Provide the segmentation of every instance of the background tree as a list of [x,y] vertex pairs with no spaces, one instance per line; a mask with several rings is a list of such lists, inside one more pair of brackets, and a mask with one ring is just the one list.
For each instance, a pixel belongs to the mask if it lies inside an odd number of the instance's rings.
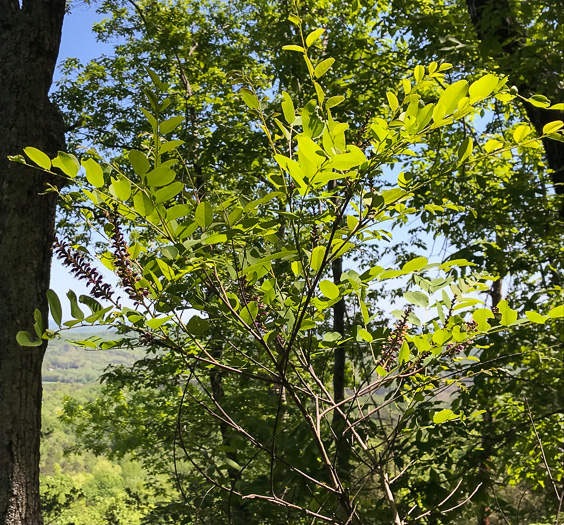
[[[264,3],[257,7],[253,24],[245,22],[250,6],[225,11],[212,4],[203,8],[186,2],[165,4],[138,3],[136,10],[116,1],[108,5],[112,13],[109,21],[97,27],[103,39],[117,33],[126,37],[118,58],[106,57],[79,70],[78,84],[63,89],[62,94],[77,120],[82,114],[90,116],[88,137],[100,137],[101,146],[140,144],[139,131],[149,131],[141,112],[131,119],[129,102],[122,104],[124,86],[132,85],[144,71],[130,67],[150,57],[150,65],[162,78],[173,81],[176,101],[189,100],[185,113],[189,125],[180,129],[179,136],[186,140],[187,147],[181,146],[193,173],[208,190],[224,183],[250,189],[263,177],[264,166],[251,162],[252,178],[239,177],[240,168],[229,171],[231,166],[248,166],[248,156],[232,157],[237,149],[236,115],[238,101],[223,75],[214,68],[222,56],[230,57],[220,67],[237,69],[237,58],[243,65],[239,70],[259,88],[271,82],[296,91],[300,104],[302,89],[293,73],[304,69],[276,51],[290,35],[286,7]],[[421,189],[415,201],[426,208],[422,218],[424,229],[445,235],[452,256],[457,252],[506,280],[506,288],[514,282],[526,283],[509,298],[524,309],[531,308],[530,297],[542,293],[557,294],[558,240],[551,227],[558,204],[545,180],[542,153],[533,141],[513,155],[477,160],[470,166],[440,175],[435,167],[457,156],[460,143],[471,137],[476,144],[484,129],[484,121],[475,126],[468,119],[431,138],[429,150],[403,160],[407,173],[435,173],[434,181]],[[321,58],[334,48],[342,58],[325,78],[334,80],[334,92],[346,94],[346,100],[333,110],[359,129],[366,120],[367,109],[384,114],[385,91],[411,66],[430,57],[458,64],[449,81],[483,69],[498,70],[499,55],[493,62],[484,58],[464,4],[438,3],[431,8],[418,2],[385,5],[362,3],[350,5],[346,10],[329,4],[301,5],[304,20],[316,19],[334,31],[314,52]],[[485,130],[491,147],[507,145],[531,128],[522,127],[519,107],[505,104],[513,95],[505,94],[505,100],[496,100],[484,106],[485,116],[493,115],[491,123]],[[507,385],[532,384],[525,378],[520,383],[513,375],[536,361],[506,358],[513,372],[505,375],[506,382],[476,382],[473,399],[491,399],[491,391],[501,390],[507,395],[499,399],[510,407]],[[460,198],[478,211],[478,220],[468,211],[460,213],[456,220],[439,211],[444,199]],[[413,257],[423,241],[414,227],[414,238],[398,247],[398,260],[403,263]],[[528,22],[540,36],[555,16],[549,8]],[[266,145],[259,135],[251,128],[245,130],[245,141],[255,152]],[[536,446],[524,410],[520,421],[515,424],[517,433],[527,428],[529,448]],[[508,411],[500,410],[494,423],[501,434],[513,427],[512,418],[500,420]],[[554,395],[554,424],[559,424],[561,401]],[[495,468],[502,479],[509,457],[500,458]],[[437,97],[441,87],[436,83],[427,83],[428,96]],[[551,49],[538,40],[537,58]],[[539,270],[545,281],[534,283],[531,277]],[[230,55],[226,43],[228,39],[239,54]],[[520,62],[514,61],[503,70],[511,72]],[[502,297],[499,286],[494,291],[496,304]],[[545,100],[535,99],[528,105],[546,105]],[[225,39],[213,30],[225,26]],[[370,255],[376,260],[381,254],[372,248]],[[554,52],[548,56],[552,63],[559,58]],[[132,105],[141,106],[140,92]],[[523,357],[531,350],[519,349]],[[127,140],[119,142],[122,130]],[[377,184],[386,185],[385,175]],[[69,62],[69,74],[76,64]],[[99,97],[88,96],[95,89]],[[214,111],[222,118],[210,118]],[[531,412],[541,414],[538,405]],[[118,118],[114,125],[108,115]],[[427,496],[435,499],[430,487]],[[143,34],[142,42],[133,36]],[[511,74],[522,75],[518,68]],[[453,441],[462,437],[451,434]],[[534,209],[535,220],[529,220]]]
[[[26,147],[38,148],[52,155],[65,148],[64,127],[62,116],[48,98],[57,57],[65,8],[65,0],[33,1],[3,0],[0,4],[0,141],[0,316],[0,468],[0,523],[12,525],[42,523],[39,495],[39,463],[41,394],[41,364],[47,341],[40,342],[37,346],[24,348],[16,342],[16,335],[20,329],[34,330],[29,315],[36,309],[47,319],[46,291],[49,285],[51,252],[55,214],[56,194],[42,195],[46,187],[44,179],[21,164],[9,162],[8,155],[14,155]],[[42,332],[43,326],[38,322],[37,327]],[[33,155],[44,155],[28,150]]]

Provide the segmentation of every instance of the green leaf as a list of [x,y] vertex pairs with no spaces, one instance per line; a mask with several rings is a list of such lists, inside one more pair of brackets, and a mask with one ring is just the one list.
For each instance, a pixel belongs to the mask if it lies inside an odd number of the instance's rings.
[[394,188],[393,189],[382,191],[382,195],[385,204],[391,204],[396,202],[407,195],[407,192],[400,188]]
[[364,154],[361,149],[356,146],[352,145],[348,147],[349,151],[346,153],[338,154],[332,157],[330,164],[330,167],[340,171],[348,171],[353,168],[361,165],[366,162],[366,158]]
[[425,267],[428,263],[427,258],[423,257],[418,257],[408,262],[402,267],[402,271],[408,273],[417,271]]
[[322,134],[325,126],[317,114],[317,103],[315,100],[311,100],[303,109],[301,113],[303,130],[306,135],[311,138],[314,139]]
[[239,89],[239,93],[247,106],[251,109],[258,110],[259,108],[259,101],[255,94],[251,90],[244,88]]
[[301,274],[303,270],[303,269],[302,265],[300,261],[293,261],[291,264],[291,269],[294,275],[297,276]]
[[432,115],[433,121],[435,125],[439,125],[444,119],[447,113],[445,105],[437,103],[434,107]]
[[303,53],[305,53],[305,49],[303,47],[295,45],[286,45],[282,47],[283,50],[300,52]]
[[138,191],[134,196],[133,201],[134,209],[139,215],[143,217],[147,217],[151,215],[154,211],[154,206],[150,198],[142,191]]
[[184,186],[183,182],[176,181],[158,190],[155,194],[155,200],[157,204],[165,202],[171,199],[177,195],[183,190]]
[[519,124],[516,128],[513,133],[513,138],[517,143],[522,142],[531,131],[531,127],[529,125],[525,124]]
[[535,311],[526,311],[525,314],[529,321],[539,324],[544,324],[549,317],[547,316],[542,315]]
[[550,122],[543,126],[543,134],[548,134],[553,133],[559,130],[563,127],[564,127],[564,122],[560,120],[555,120],[557,121]]
[[155,318],[147,321],[147,326],[152,329],[156,329],[160,327],[174,317],[173,315],[170,315],[165,317],[159,318]]
[[354,232],[357,227],[359,223],[359,219],[356,217],[352,215],[347,215],[346,218],[347,228],[348,226],[349,231]]
[[223,233],[215,233],[204,239],[203,242],[208,245],[217,244],[223,243],[227,241],[228,239],[227,235]]
[[170,140],[161,145],[160,150],[159,150],[161,155],[165,155],[164,154],[174,150],[177,148],[181,145],[185,143],[184,141],[180,140]]
[[300,18],[297,16],[293,14],[291,14],[288,16],[288,20],[290,21],[294,24],[298,26],[300,26],[302,22]]
[[413,72],[416,83],[419,84],[422,80],[423,79],[425,74],[425,70],[424,66],[420,65],[416,65],[414,69],[414,72]]
[[157,259],[156,261],[158,266],[161,271],[162,275],[168,280],[171,281],[175,279],[175,273],[173,269],[165,261],[161,259]]
[[547,315],[551,318],[557,318],[564,317],[564,305],[560,305],[551,309]]
[[397,110],[399,106],[399,102],[397,97],[394,93],[390,92],[387,92],[386,95],[388,102],[389,105],[392,111],[393,112]]
[[324,341],[329,342],[334,342],[341,339],[342,335],[338,332],[326,332],[323,337]]
[[155,187],[165,186],[171,183],[175,179],[176,175],[175,171],[168,167],[164,166],[160,166],[147,173],[146,177],[147,179],[147,185]]
[[454,112],[456,108],[459,101],[466,95],[468,87],[468,82],[465,80],[460,80],[453,84],[449,85],[445,90],[440,96],[439,100],[438,105],[444,106],[445,114],[448,115]]
[[198,225],[204,230],[208,228],[212,224],[213,220],[213,210],[211,206],[207,201],[203,201],[198,204],[195,214],[195,220]]
[[57,156],[52,162],[53,167],[60,169],[64,173],[71,178],[75,178],[80,168],[80,165],[77,159],[74,155],[59,151]]
[[117,179],[111,178],[111,187],[117,199],[121,200],[123,202],[127,201],[131,195],[131,184],[129,180],[125,177],[120,174]]
[[455,259],[444,262],[440,265],[440,269],[446,271],[450,269],[454,266],[462,267],[467,266],[476,266],[476,264],[466,260],[467,259]]
[[225,464],[228,468],[240,471],[242,470],[242,467],[236,462],[230,458],[228,457],[224,457],[223,460]]
[[99,188],[104,185],[104,176],[103,171],[100,165],[92,158],[80,161],[86,172],[86,177],[89,183],[94,187]]
[[557,141],[564,142],[564,135],[561,133],[550,133],[549,135],[548,133],[548,138],[552,139]]
[[209,329],[210,323],[207,319],[204,319],[194,314],[189,321],[186,326],[187,332],[195,336],[201,336]]
[[428,351],[431,349],[431,345],[426,335],[422,336],[415,336],[413,340],[414,343],[419,353],[423,353]]
[[429,306],[429,297],[425,293],[421,292],[407,292],[402,295],[409,303],[425,308]]
[[473,141],[471,137],[466,137],[462,142],[459,147],[457,153],[458,158],[459,162],[464,162],[471,154],[473,150]]
[[359,298],[359,302],[362,316],[364,324],[368,324],[370,320],[370,316],[367,308],[365,302],[360,299]]
[[143,152],[136,150],[129,150],[128,158],[134,170],[137,175],[142,176],[150,169],[150,163],[146,156]]
[[479,309],[474,312],[472,316],[473,320],[478,323],[477,330],[480,331],[487,331],[491,329],[491,325],[487,321],[487,319],[494,318],[494,315],[490,309]]
[[60,326],[62,322],[62,310],[61,303],[56,293],[52,289],[48,289],[46,293],[50,311],[52,317],[56,324]]
[[528,102],[532,104],[533,106],[542,108],[546,108],[550,106],[550,102],[548,98],[542,95],[532,95],[528,100]]
[[84,314],[78,305],[78,301],[75,293],[71,290],[67,291],[67,296],[70,302],[71,314],[74,319],[80,320],[84,320]]
[[509,307],[506,300],[501,300],[497,305],[497,307],[502,316],[500,324],[504,326],[509,326],[516,322],[518,316],[517,312]]
[[438,329],[433,333],[432,340],[437,345],[441,346],[451,338],[452,334],[450,330],[444,329]]
[[42,168],[46,170],[51,170],[51,161],[49,157],[44,153],[38,149],[33,147],[24,147],[24,153],[36,164]]
[[166,134],[172,131],[181,124],[184,120],[184,116],[174,116],[160,123],[159,129],[162,134]]
[[444,423],[445,422],[449,420],[457,419],[458,417],[452,410],[448,409],[444,409],[434,414],[433,419],[433,423],[438,424]]
[[314,42],[323,34],[325,30],[322,28],[313,31],[307,36],[306,41],[306,45],[308,48],[311,47]]
[[95,313],[102,310],[102,305],[96,300],[86,295],[80,295],[79,298],[79,302],[86,305],[90,309],[92,313]]
[[283,100],[281,104],[284,117],[288,124],[291,125],[294,123],[296,118],[294,105],[292,100],[290,96],[286,91],[282,91]]
[[336,60],[332,58],[328,58],[317,65],[314,71],[314,73],[315,77],[319,79],[320,78],[329,70],[335,61]]
[[312,250],[310,258],[310,267],[315,271],[319,271],[322,265],[323,260],[325,255],[325,247],[321,246],[317,246]]
[[328,109],[334,107],[338,105],[346,99],[344,98],[346,97],[338,95],[340,96],[335,96],[331,97],[327,100],[325,104]]
[[16,336],[16,340],[20,346],[29,347],[34,347],[41,346],[42,342],[41,340],[32,341],[30,335],[27,331],[19,331]]
[[323,295],[329,299],[333,300],[338,298],[340,294],[338,286],[331,281],[327,280],[322,280],[319,284],[320,290]]
[[157,89],[165,91],[168,87],[168,84],[165,83],[160,80],[158,74],[154,71],[148,67],[145,67],[146,72],[148,73],[154,85]]
[[307,186],[304,181],[305,176],[300,166],[297,162],[282,155],[276,153],[275,158],[281,169],[289,173],[292,178],[296,184],[301,195],[304,196],[307,190]]
[[504,146],[504,143],[496,139],[490,139],[484,144],[484,149],[486,153],[490,153],[493,151],[500,149]]
[[471,84],[468,91],[469,91],[470,102],[472,103],[486,98],[493,93],[499,82],[499,78],[495,75],[491,74],[487,74]]
[[157,120],[155,118],[149,111],[144,108],[141,108],[141,110],[147,119],[150,124],[153,131],[153,133],[157,134],[158,124]]
[[402,345],[398,354],[398,363],[401,365],[409,361],[410,351],[409,345],[407,341],[403,341]]
[[373,341],[373,337],[372,334],[365,329],[363,328],[362,328],[357,331],[358,336],[363,340],[369,343]]
[[38,337],[41,339],[45,330],[42,314],[40,310],[35,308],[34,313],[34,329]]

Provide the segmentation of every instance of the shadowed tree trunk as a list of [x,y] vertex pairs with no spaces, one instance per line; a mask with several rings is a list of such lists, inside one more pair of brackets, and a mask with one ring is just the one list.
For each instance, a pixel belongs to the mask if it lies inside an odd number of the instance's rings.
[[47,320],[46,290],[49,284],[51,255],[56,201],[54,194],[38,195],[45,190],[45,176],[39,172],[8,160],[7,156],[21,153],[25,146],[34,146],[52,155],[65,148],[64,127],[61,115],[50,102],[48,96],[58,52],[65,6],[65,0],[41,0],[28,1],[0,0],[0,299],[0,525],[42,525],[39,492],[39,456],[41,396],[41,366],[46,344],[36,347],[20,347],[16,341],[16,333],[22,329],[33,333],[33,310],[38,308]]
[[[534,47],[525,45],[527,35],[525,29],[519,26],[508,0],[466,0],[468,11],[482,45],[482,52],[495,60],[499,64],[501,71],[509,77],[511,84],[515,85],[523,96],[538,94],[546,96],[552,104],[564,102],[564,92],[561,86],[562,72],[553,69],[547,57],[536,56]],[[546,138],[543,141],[548,166],[553,170],[551,177],[557,194],[564,197],[564,142]],[[564,120],[564,111],[548,110],[525,103],[524,107],[530,122],[540,135],[544,125],[555,120]],[[559,214],[564,218],[564,202]]]
[[[336,451],[336,464],[338,473],[342,480],[348,481],[350,476],[350,432],[348,437],[345,427],[345,421],[339,410],[333,411],[333,419],[332,426],[335,433]],[[346,348],[343,344],[335,348],[334,353],[333,384],[334,399],[336,403],[343,401],[345,397]],[[333,330],[341,334],[344,339],[345,336],[345,319],[346,309],[345,300],[342,299],[333,306]],[[340,258],[333,262],[332,266],[334,283],[338,284],[341,280],[343,260]]]

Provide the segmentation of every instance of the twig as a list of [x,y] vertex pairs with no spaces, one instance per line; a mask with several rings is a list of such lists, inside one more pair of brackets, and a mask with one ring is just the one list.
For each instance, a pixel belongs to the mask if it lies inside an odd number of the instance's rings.
[[550,480],[554,489],[557,498],[561,506],[562,500],[562,496],[559,492],[555,481],[553,477],[545,454],[543,445],[540,437],[537,431],[528,402],[526,396],[524,399],[530,421],[531,421],[532,427],[538,442],[541,452],[542,457]]

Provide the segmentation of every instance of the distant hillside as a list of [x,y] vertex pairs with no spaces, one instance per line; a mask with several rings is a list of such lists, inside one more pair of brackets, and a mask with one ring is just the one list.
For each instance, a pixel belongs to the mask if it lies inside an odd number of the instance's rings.
[[[141,349],[129,350],[125,349],[99,350],[93,350],[77,347],[63,340],[53,340],[49,344],[43,363],[43,382],[79,383],[86,384],[96,382],[103,371],[109,364],[120,365],[130,365],[145,356],[145,351]],[[73,332],[73,337],[86,339],[93,336],[107,338],[107,334],[94,332],[90,332],[83,334]]]

